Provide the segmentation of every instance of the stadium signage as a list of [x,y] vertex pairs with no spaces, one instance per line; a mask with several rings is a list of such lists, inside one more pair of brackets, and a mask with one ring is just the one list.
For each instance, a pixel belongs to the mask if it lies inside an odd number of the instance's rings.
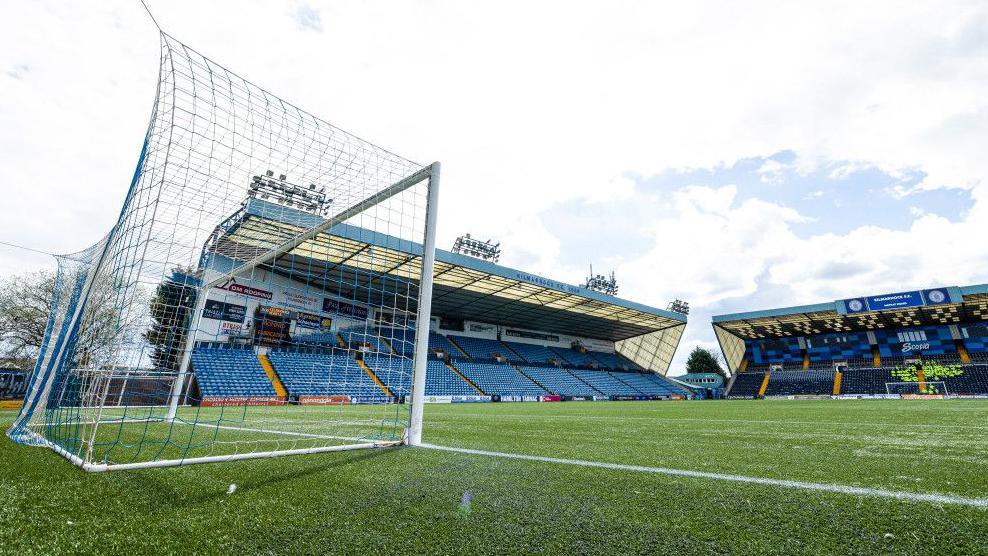
[[287,290],[283,290],[282,293],[284,296],[284,305],[290,308],[302,310],[312,310],[318,306],[319,302],[319,298],[305,295],[300,293]]
[[578,294],[582,291],[578,287],[559,282],[530,274],[520,272],[516,272],[514,278],[521,281],[544,287],[551,288],[570,293]]
[[323,311],[327,313],[331,313],[363,320],[368,319],[368,310],[364,307],[355,305],[329,298],[324,298],[323,303]]
[[878,310],[897,309],[920,306],[924,304],[921,293],[917,291],[877,296],[867,297],[867,305],[873,310]]
[[227,282],[217,288],[236,294],[258,299],[269,300],[273,299],[273,292],[237,283],[234,278],[230,278]]
[[296,316],[296,323],[298,327],[315,330],[329,330],[331,327],[332,319],[330,318],[303,312],[298,312]]
[[202,314],[203,318],[218,320],[241,324],[244,322],[246,313],[246,306],[228,303],[216,300],[211,300],[207,299]]
[[856,313],[870,311],[895,310],[930,305],[951,303],[950,297],[946,289],[938,288],[921,291],[912,291],[860,298],[847,299],[843,301],[845,307],[848,313]]
[[909,353],[913,351],[922,351],[931,349],[930,343],[915,343],[907,342],[902,344],[901,349],[901,353]]

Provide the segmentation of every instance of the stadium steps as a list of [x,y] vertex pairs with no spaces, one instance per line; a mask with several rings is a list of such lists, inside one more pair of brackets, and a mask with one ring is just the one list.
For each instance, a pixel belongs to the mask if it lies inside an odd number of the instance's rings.
[[962,340],[955,340],[956,347],[960,360],[962,364],[970,364],[971,362],[970,354],[968,352]]
[[544,390],[553,394],[558,394],[555,392],[551,389],[547,387],[543,384],[530,375],[521,370],[517,365],[512,364],[511,366],[519,373],[527,378]]
[[462,355],[468,359],[472,359],[465,350],[454,341],[452,337],[446,336],[447,341],[457,350],[459,351],[461,355]]
[[389,341],[380,335],[378,341],[388,349],[392,354],[396,355],[400,355],[391,344]]
[[919,391],[921,393],[925,393],[926,389],[926,379],[924,371],[922,369],[918,369],[916,373]]
[[840,395],[841,384],[843,375],[840,371],[836,371],[834,377],[834,381],[832,393],[835,396]]
[[622,373],[609,373],[610,375],[623,384],[624,384],[630,388],[635,392],[643,394],[647,394],[645,392],[626,381],[621,379],[620,374]]
[[506,350],[516,357],[518,361],[522,361],[522,362],[526,361],[524,357],[523,357],[517,352],[504,342],[499,342]]
[[363,360],[357,359],[357,363],[364,371],[385,394],[393,398],[393,394],[390,390],[376,375],[373,371]]
[[810,368],[810,359],[808,351],[804,350],[803,355],[802,369],[807,370]]
[[257,357],[266,375],[271,382],[276,394],[280,400],[288,400],[288,392],[278,376],[267,354],[258,354]]
[[881,357],[880,352],[878,346],[871,346],[872,352],[873,367],[877,368],[881,367]]
[[347,349],[348,348],[348,344],[347,343],[342,336],[338,333],[335,335],[338,346],[339,347],[343,349]]
[[742,360],[741,365],[738,371],[740,373],[742,373],[746,371],[749,364],[749,360],[746,358]]
[[[444,364],[455,374],[462,380],[474,389],[479,395],[486,396],[487,394],[481,390],[478,386],[457,369],[451,363],[447,362]],[[458,346],[457,349],[461,349]]]
[[771,374],[770,372],[766,372],[758,393],[758,397],[763,397],[768,388],[769,383]]

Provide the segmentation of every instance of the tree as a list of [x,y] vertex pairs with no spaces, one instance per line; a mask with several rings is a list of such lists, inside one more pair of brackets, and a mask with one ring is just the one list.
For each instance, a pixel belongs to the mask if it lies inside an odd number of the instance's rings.
[[[50,269],[11,276],[0,282],[0,357],[20,367],[31,367],[39,354],[51,311],[59,309],[54,306],[56,281],[56,273]],[[109,358],[119,334],[127,328],[122,324],[117,306],[117,289],[110,280],[96,280],[89,294],[85,311],[79,325],[74,348],[74,360],[77,364],[86,365],[93,361],[101,361]],[[71,294],[65,284],[74,284],[83,269],[64,270],[62,278],[64,296]]]
[[712,350],[700,346],[696,346],[691,352],[686,363],[686,373],[714,373],[723,377],[726,381],[729,377],[720,362],[719,356]]
[[187,271],[177,268],[171,277],[159,284],[157,290],[150,303],[151,325],[144,335],[145,340],[153,347],[151,358],[156,368],[163,370],[178,370],[180,365],[189,325],[192,308],[195,306],[197,289],[194,284],[198,281]]
[[42,343],[49,315],[52,309],[52,301],[55,282],[55,272],[48,270],[11,276],[0,284],[0,354],[3,358],[24,364],[35,359]]

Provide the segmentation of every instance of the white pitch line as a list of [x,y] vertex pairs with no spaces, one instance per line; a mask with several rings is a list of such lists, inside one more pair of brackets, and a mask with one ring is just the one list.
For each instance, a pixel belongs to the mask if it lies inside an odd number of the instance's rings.
[[443,446],[421,443],[420,447],[444,451],[503,458],[618,470],[651,473],[685,477],[707,479],[773,486],[783,488],[824,492],[903,500],[911,502],[924,502],[982,508],[988,508],[988,498],[975,498],[942,494],[918,493],[834,484],[818,483],[686,470],[570,459]]
[[512,418],[525,419],[532,419],[536,417],[541,420],[597,420],[610,421],[641,420],[657,422],[698,422],[752,424],[781,425],[805,425],[809,426],[830,425],[837,425],[851,427],[886,427],[909,428],[952,429],[963,429],[988,430],[987,426],[971,425],[956,425],[913,423],[844,422],[840,421],[796,421],[774,420],[737,419],[691,418],[636,416],[609,416],[570,414],[548,415],[497,413],[479,413],[477,414],[457,414],[455,418],[466,417],[472,417],[480,419]]

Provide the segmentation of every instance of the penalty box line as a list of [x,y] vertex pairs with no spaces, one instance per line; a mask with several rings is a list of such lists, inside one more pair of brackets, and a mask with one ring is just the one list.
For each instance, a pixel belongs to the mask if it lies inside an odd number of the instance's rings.
[[919,493],[835,484],[819,483],[697,471],[571,459],[443,446],[423,443],[419,447],[443,451],[502,458],[615,470],[639,472],[703,479],[708,479],[769,486],[791,489],[854,495],[880,498],[981,508],[988,508],[988,498],[975,498],[941,494]]

